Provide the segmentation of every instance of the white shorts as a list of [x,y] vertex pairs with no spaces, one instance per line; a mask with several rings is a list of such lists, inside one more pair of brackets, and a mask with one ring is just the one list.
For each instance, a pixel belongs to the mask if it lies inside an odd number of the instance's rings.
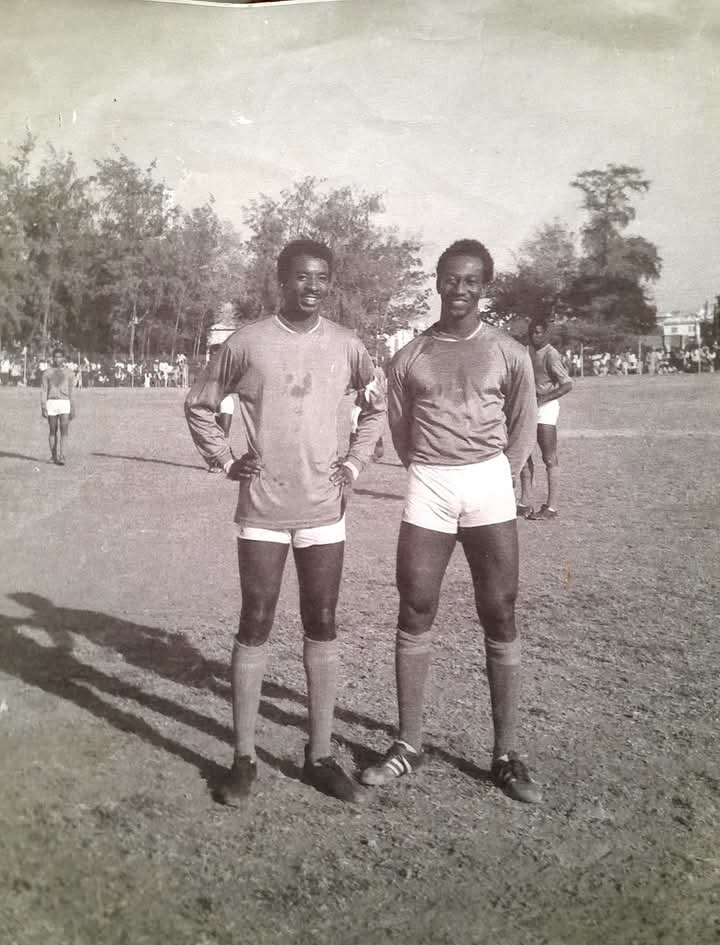
[[235,407],[234,399],[232,395],[228,395],[221,401],[218,412],[224,414],[233,415]]
[[345,518],[344,515],[338,522],[327,525],[290,529],[267,529],[235,523],[235,532],[238,539],[279,543],[288,545],[292,544],[293,548],[302,548],[344,542],[346,537]]
[[453,534],[461,527],[474,527],[501,523],[516,519],[516,504],[509,461],[503,453],[487,461],[468,465],[450,466],[410,464],[407,496],[402,518],[405,522],[430,530]]
[[71,400],[54,398],[47,400],[46,407],[48,416],[70,415],[71,410]]
[[547,425],[557,425],[560,409],[559,399],[555,399],[538,406],[538,412],[537,423]]

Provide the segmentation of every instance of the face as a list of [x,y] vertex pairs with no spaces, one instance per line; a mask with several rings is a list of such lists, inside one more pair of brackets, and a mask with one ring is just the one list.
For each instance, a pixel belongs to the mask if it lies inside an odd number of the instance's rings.
[[479,300],[483,296],[484,282],[483,262],[474,256],[458,255],[447,258],[438,274],[436,286],[442,301],[442,314],[455,319],[460,319],[477,311]]
[[323,259],[305,255],[292,258],[282,289],[284,301],[284,314],[297,317],[308,317],[316,313],[329,290],[330,276],[328,263]]
[[54,366],[59,367],[63,366],[64,360],[64,356],[62,352],[57,351],[53,353],[53,362]]
[[542,325],[535,325],[530,333],[530,341],[532,345],[536,350],[540,348],[544,345],[547,333],[546,328]]

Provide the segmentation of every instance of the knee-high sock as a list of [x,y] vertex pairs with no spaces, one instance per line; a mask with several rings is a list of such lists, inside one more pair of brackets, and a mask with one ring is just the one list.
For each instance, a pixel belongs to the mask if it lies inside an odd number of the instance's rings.
[[396,679],[399,717],[399,738],[413,747],[417,751],[421,751],[423,719],[424,693],[431,659],[432,634],[428,632],[420,634],[411,634],[399,629],[396,636]]
[[494,727],[494,744],[493,757],[502,756],[515,747],[520,681],[520,672],[521,650],[519,637],[509,642],[496,641],[485,636],[485,642],[487,671]]
[[249,756],[255,759],[255,732],[261,694],[262,683],[266,668],[268,647],[267,643],[254,647],[247,646],[236,640],[233,648],[231,666],[231,676],[235,754],[239,756]]
[[339,647],[337,639],[330,641],[319,641],[306,637],[304,638],[303,659],[307,682],[309,726],[310,730],[308,752],[310,760],[314,762],[331,754],[331,741],[337,682],[339,655]]

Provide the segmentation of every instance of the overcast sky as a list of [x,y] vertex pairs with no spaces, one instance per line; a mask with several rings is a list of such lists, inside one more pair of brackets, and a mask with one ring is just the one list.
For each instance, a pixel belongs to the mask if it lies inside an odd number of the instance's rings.
[[141,165],[157,157],[159,172],[187,208],[214,194],[220,214],[240,224],[243,205],[262,192],[274,194],[306,174],[385,193],[388,221],[422,237],[429,268],[445,244],[464,235],[484,240],[501,268],[537,226],[558,216],[576,228],[581,220],[577,192],[567,184],[577,172],[612,162],[639,165],[653,183],[649,195],[639,199],[634,230],[657,243],[665,265],[654,295],[661,310],[697,307],[720,291],[720,5],[713,0],[608,0],[601,5],[539,0],[362,0],[246,6],[195,5],[135,0],[5,0],[0,41],[0,159],[5,160],[29,128],[42,140],[72,151],[84,173],[115,144]]

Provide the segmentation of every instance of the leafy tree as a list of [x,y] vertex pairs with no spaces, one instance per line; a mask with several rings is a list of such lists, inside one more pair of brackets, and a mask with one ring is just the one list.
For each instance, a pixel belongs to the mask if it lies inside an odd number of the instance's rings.
[[7,165],[0,167],[0,290],[5,332],[29,340],[36,339],[46,349],[51,333],[57,336],[70,334],[79,313],[87,286],[86,260],[88,243],[91,239],[93,209],[86,182],[79,177],[72,157],[59,155],[50,147],[35,176],[31,176],[31,162],[37,141],[29,135]]
[[98,276],[104,298],[109,304],[112,338],[115,343],[127,345],[130,361],[135,361],[135,336],[137,327],[141,324],[143,333],[142,348],[147,350],[154,321],[161,312],[165,297],[169,249],[167,238],[177,223],[179,212],[165,183],[154,179],[155,161],[143,170],[118,151],[117,157],[96,161],[97,171],[92,180],[98,192],[100,249],[101,255]]
[[570,184],[582,192],[582,208],[588,216],[581,232],[584,254],[578,276],[568,296],[568,303],[579,317],[614,324],[621,330],[643,333],[651,330],[655,323],[656,311],[649,298],[648,289],[650,283],[658,279],[661,271],[661,261],[655,245],[641,236],[627,237],[623,232],[635,218],[634,197],[647,193],[651,184],[637,167],[610,164],[603,170],[582,171]]
[[172,330],[170,349],[173,359],[180,340],[192,347],[193,356],[199,353],[207,328],[222,306],[236,298],[241,290],[243,271],[242,244],[234,228],[218,218],[212,197],[205,205],[183,214],[182,222],[169,235],[170,262],[167,275],[167,303],[171,312]]
[[247,260],[244,291],[238,307],[245,317],[256,317],[277,309],[280,302],[276,279],[275,261],[283,245],[290,240],[304,237],[323,241],[332,248],[335,259],[335,272],[327,309],[339,322],[353,328],[373,347],[382,333],[406,323],[409,318],[428,311],[427,277],[422,268],[419,242],[413,238],[402,238],[395,228],[381,225],[376,219],[385,211],[380,195],[356,191],[349,187],[325,189],[323,181],[309,176],[284,192],[276,199],[263,195],[247,207],[245,222],[251,234],[246,244]]
[[577,275],[579,263],[576,253],[573,235],[561,221],[557,220],[538,228],[530,239],[523,243],[518,254],[516,271],[498,274],[492,286],[492,313],[496,322],[503,322],[512,317],[528,318],[538,314],[547,318],[559,318],[568,316],[567,294]]

